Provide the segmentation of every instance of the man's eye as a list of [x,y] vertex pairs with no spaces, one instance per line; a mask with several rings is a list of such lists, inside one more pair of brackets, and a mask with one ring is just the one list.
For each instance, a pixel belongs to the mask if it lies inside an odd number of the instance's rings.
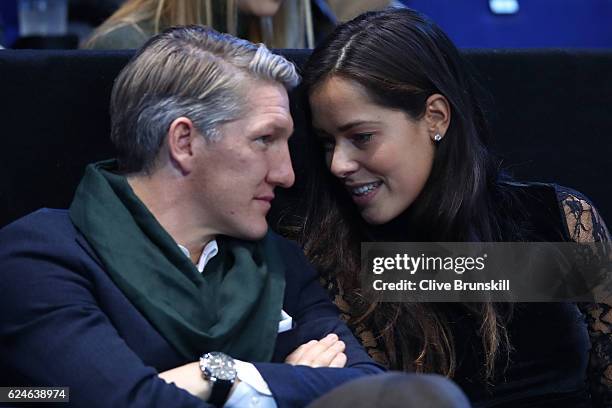
[[263,145],[269,145],[272,141],[272,136],[270,135],[265,135],[258,137],[255,139],[255,143],[256,142]]
[[361,145],[366,144],[372,140],[373,134],[371,133],[357,133],[359,134],[354,134],[351,138],[352,142],[357,145]]

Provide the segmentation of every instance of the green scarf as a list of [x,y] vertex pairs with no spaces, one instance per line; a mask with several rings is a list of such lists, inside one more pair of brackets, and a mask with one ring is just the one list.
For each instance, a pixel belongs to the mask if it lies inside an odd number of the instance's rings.
[[255,243],[222,236],[217,237],[219,252],[200,273],[189,259],[132,190],[125,177],[109,172],[115,165],[114,160],[88,165],[70,208],[70,219],[91,245],[113,281],[132,303],[183,357],[193,360],[208,351],[222,351],[236,358],[248,361],[270,361],[275,345],[285,288],[284,265],[270,234]]

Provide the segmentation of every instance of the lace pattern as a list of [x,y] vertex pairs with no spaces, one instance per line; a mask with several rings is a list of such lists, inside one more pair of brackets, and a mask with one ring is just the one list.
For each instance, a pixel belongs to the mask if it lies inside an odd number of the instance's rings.
[[330,278],[321,278],[321,284],[326,288],[331,299],[337,306],[341,313],[341,317],[347,324],[357,339],[358,339],[369,355],[375,362],[385,367],[389,367],[389,362],[386,353],[379,348],[377,339],[371,330],[368,329],[365,324],[361,323],[357,325],[353,325],[349,324],[351,316],[351,307],[345,299],[344,294],[336,279]]
[[557,195],[563,211],[570,238],[573,242],[606,242],[610,241],[610,235],[605,224],[597,211],[586,197],[577,192],[568,189],[558,188]]
[[[579,304],[579,306],[586,318],[591,342],[591,351],[589,367],[589,381],[594,407],[612,407],[612,305],[600,303]],[[558,188],[557,193],[560,205],[564,215],[570,239],[575,242],[610,242],[611,238],[606,226],[598,212],[588,199],[579,193],[568,189]]]

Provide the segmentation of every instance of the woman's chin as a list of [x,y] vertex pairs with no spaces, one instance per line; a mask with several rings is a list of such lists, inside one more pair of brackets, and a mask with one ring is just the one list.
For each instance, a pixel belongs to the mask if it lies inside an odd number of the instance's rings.
[[375,211],[372,209],[365,209],[361,212],[361,216],[365,222],[371,225],[380,225],[385,224],[392,220],[392,217],[389,217],[379,211]]

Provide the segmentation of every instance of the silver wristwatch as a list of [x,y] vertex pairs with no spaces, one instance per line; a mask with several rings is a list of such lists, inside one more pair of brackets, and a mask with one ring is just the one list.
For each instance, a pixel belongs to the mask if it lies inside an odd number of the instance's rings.
[[209,352],[201,356],[199,363],[202,374],[205,379],[211,382],[212,390],[208,402],[217,407],[222,407],[226,402],[237,375],[234,359],[231,357],[221,352]]

